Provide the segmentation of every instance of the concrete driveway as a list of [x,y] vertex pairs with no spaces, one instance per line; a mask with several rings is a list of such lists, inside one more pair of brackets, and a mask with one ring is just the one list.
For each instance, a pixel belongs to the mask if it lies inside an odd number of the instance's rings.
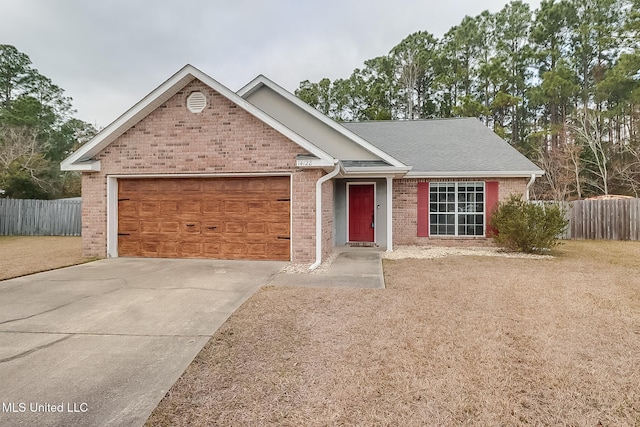
[[282,262],[145,259],[120,258],[97,261],[87,264],[0,282],[0,426],[62,425],[141,425],[175,381],[230,314],[287,264]]

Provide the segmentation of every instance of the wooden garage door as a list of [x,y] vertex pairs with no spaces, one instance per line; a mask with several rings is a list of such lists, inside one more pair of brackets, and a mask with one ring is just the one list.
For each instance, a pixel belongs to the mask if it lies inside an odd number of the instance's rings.
[[290,260],[290,186],[289,177],[254,177],[248,178],[166,178],[118,179],[118,251],[120,256],[239,259],[270,260]]

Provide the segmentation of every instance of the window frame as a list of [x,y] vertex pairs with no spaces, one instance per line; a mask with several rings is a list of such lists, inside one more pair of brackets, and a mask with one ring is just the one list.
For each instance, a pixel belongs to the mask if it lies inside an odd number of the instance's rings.
[[[487,231],[486,221],[487,217],[487,189],[485,181],[438,181],[429,183],[428,200],[428,222],[429,236],[438,237],[469,238],[482,238],[486,237]],[[482,211],[470,211],[460,210],[460,206],[472,203],[476,205],[481,202],[474,200],[472,202],[460,201],[460,187],[467,186],[477,187],[482,185],[482,192],[475,191],[471,193],[466,192],[462,194],[482,194]],[[460,234],[460,226],[465,226],[465,224],[460,224],[460,218],[465,215],[477,217],[481,217],[481,222],[476,221],[472,224],[477,225],[482,224],[482,234]],[[434,202],[430,201],[435,189],[435,194],[454,194],[453,206],[453,211],[438,211],[438,206],[445,204],[451,204],[447,196],[445,201],[437,200]],[[453,224],[447,223],[441,224],[436,222],[433,229],[432,215],[453,215]],[[441,234],[437,228],[441,227],[453,226],[454,234]],[[453,193],[446,191],[443,193],[436,190],[444,187],[448,188],[454,186]],[[436,211],[432,210],[435,203],[436,205]]]

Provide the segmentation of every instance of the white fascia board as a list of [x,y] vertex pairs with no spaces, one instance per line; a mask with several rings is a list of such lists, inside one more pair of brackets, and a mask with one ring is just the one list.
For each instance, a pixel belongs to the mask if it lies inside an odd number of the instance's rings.
[[361,137],[342,126],[337,122],[323,114],[263,75],[259,75],[253,80],[238,91],[237,94],[244,98],[260,88],[260,86],[265,85],[301,109],[314,117],[376,156],[394,166],[399,167],[408,167],[406,165],[394,157],[376,147]]
[[74,163],[71,163],[66,160],[62,162],[60,167],[61,171],[70,171],[93,172],[99,172],[101,168],[100,160],[87,161],[83,161]]
[[98,153],[125,132],[157,108],[193,80],[198,79],[255,117],[267,124],[311,153],[333,164],[335,159],[311,143],[241,97],[212,78],[191,65],[188,64],[150,93],[126,112],[100,132],[93,138],[68,157],[62,163],[66,168],[78,162],[89,159]]
[[485,178],[489,177],[502,178],[530,178],[533,174],[537,177],[544,175],[544,170],[536,170],[534,171],[453,171],[431,172],[409,172],[404,176],[407,178]]

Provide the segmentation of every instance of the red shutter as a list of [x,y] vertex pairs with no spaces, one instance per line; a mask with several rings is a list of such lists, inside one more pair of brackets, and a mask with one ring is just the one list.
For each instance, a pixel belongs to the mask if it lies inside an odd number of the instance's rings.
[[419,182],[417,189],[417,236],[422,237],[429,237],[429,182]]
[[499,183],[496,181],[490,181],[485,183],[486,201],[486,205],[485,209],[486,215],[486,237],[492,237],[497,234],[497,230],[494,228],[489,226],[489,223],[494,210],[497,208],[499,200]]

